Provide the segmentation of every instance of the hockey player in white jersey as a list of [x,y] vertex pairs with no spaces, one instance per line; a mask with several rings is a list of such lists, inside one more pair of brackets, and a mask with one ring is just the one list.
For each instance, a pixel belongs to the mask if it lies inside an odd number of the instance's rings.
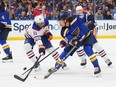
[[[49,53],[55,50],[55,49],[52,45],[50,41],[52,40],[53,36],[50,31],[48,27],[49,23],[48,19],[42,17],[44,16],[40,15],[39,16],[35,16],[34,21],[26,30],[25,35],[25,39],[26,37],[24,44],[24,49],[26,53],[26,54],[30,60],[34,63],[36,62],[37,58],[37,57],[34,52],[33,49],[34,45],[36,44],[38,47],[38,51],[41,56],[44,56],[46,51]],[[55,52],[52,53],[52,56],[56,61],[58,57],[59,59],[59,53],[55,51]],[[39,66],[34,67],[37,69],[38,67]],[[64,64],[63,68],[65,66]]]

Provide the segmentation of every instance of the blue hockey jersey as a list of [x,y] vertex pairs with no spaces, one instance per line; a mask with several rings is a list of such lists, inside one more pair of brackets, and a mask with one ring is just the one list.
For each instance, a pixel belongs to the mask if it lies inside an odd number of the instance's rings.
[[[77,36],[79,40],[82,36],[87,34],[89,30],[88,27],[85,26],[85,25],[79,17],[75,15],[74,15],[70,17],[69,16],[70,27],[63,27],[61,31],[61,36],[63,37],[69,42],[76,36]],[[76,28],[78,31],[77,35],[73,35],[73,33],[75,30]]]
[[11,29],[11,21],[9,17],[9,14],[5,11],[1,12],[0,13],[0,22],[6,25],[5,29],[6,28]]
[[5,6],[3,1],[0,1],[0,23],[1,23],[5,24],[5,28],[7,28],[11,30],[11,21],[9,17],[9,13],[8,15],[7,11],[5,11]]
[[95,22],[94,15],[88,14],[87,12],[83,12],[83,14],[77,15],[78,17],[82,19],[81,21],[82,23],[86,23],[86,24],[90,30],[93,30],[95,26],[94,24]]

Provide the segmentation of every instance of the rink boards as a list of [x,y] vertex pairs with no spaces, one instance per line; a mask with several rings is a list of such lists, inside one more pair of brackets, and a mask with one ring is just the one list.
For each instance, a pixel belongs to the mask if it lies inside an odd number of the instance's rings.
[[[116,20],[99,20],[95,21],[98,23],[97,29],[98,27],[97,36],[99,38],[116,38]],[[24,34],[25,30],[33,21],[28,20],[30,21],[25,20],[27,21],[23,20],[24,21],[20,20],[12,20],[12,32],[10,32],[9,37],[8,39],[11,40],[24,40]],[[57,39],[61,39],[60,32],[61,28],[58,22],[59,21],[53,20],[48,21],[51,22],[49,24],[49,28],[53,35],[54,35],[54,39],[56,40]]]

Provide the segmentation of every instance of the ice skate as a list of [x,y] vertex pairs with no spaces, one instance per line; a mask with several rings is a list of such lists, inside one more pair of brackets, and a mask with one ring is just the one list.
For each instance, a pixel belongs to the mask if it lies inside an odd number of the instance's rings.
[[95,67],[94,70],[94,74],[96,77],[100,77],[101,75],[101,71],[100,67]]
[[50,68],[48,71],[48,75],[47,73],[44,77],[44,79],[46,79],[51,75],[58,70],[55,66],[54,68]]
[[109,66],[113,65],[111,64],[113,63],[109,60],[111,59],[108,59],[104,62]]
[[68,68],[66,63],[65,62],[62,66],[63,71],[64,70],[68,70],[69,68],[69,66]]
[[86,67],[87,61],[85,58],[83,61],[82,59],[80,64],[82,67]]
[[58,70],[57,68],[53,67],[54,68],[50,68],[48,71],[48,73],[55,72]]
[[13,60],[12,53],[11,53],[6,56],[7,57],[2,58],[2,62],[4,63],[11,62],[12,64]]

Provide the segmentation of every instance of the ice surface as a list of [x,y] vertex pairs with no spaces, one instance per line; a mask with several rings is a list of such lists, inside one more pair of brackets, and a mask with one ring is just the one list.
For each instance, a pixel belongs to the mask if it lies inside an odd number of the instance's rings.
[[[12,50],[14,61],[13,63],[0,63],[0,87],[115,87],[116,85],[116,47],[116,39],[99,39],[99,42],[101,45],[106,51],[109,57],[112,61],[113,62],[113,66],[112,67],[108,67],[103,60],[99,57],[98,56],[99,63],[101,67],[102,72],[102,76],[98,78],[94,77],[93,72],[93,67],[88,58],[87,59],[87,66],[84,68],[83,69],[80,65],[80,60],[76,53],[72,56],[74,57],[69,57],[66,61],[67,64],[70,69],[68,70],[60,70],[52,75],[47,79],[45,80],[43,79],[44,75],[46,75],[48,69],[54,66],[55,61],[53,60],[51,56],[41,62],[41,69],[42,69],[39,73],[33,74],[33,72],[25,82],[21,82],[15,79],[14,79],[13,75],[16,74],[20,75],[21,74],[24,72],[23,69],[25,66],[29,68],[29,67],[33,66],[32,65],[31,61],[27,58],[23,49],[23,45],[24,41],[8,41],[8,42],[10,45]],[[51,41],[55,47],[57,47],[59,42],[58,40]],[[1,58],[5,56],[4,52],[2,51],[0,46],[0,52],[1,50],[0,56]],[[34,50],[37,55],[38,55],[37,46],[35,46]],[[37,79],[32,78],[36,75],[39,78]],[[60,52],[63,50],[61,49],[57,50]]]

